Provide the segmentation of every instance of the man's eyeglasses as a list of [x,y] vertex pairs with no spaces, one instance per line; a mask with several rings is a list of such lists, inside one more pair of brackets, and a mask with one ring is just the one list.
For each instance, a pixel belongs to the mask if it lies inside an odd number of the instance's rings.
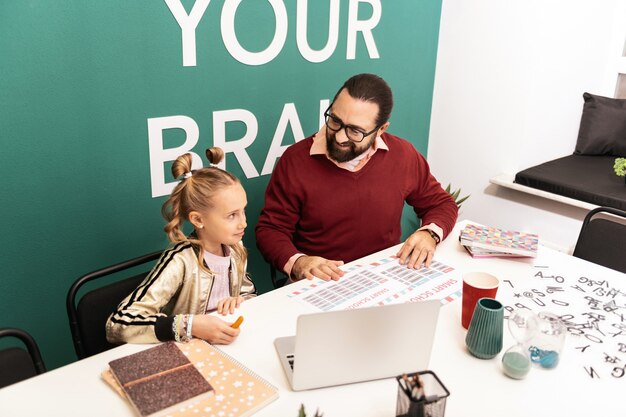
[[365,132],[359,128],[349,125],[344,124],[342,120],[333,115],[329,113],[330,107],[324,112],[325,119],[325,123],[329,130],[336,132],[340,131],[342,128],[345,132],[346,136],[350,141],[358,143],[362,142],[365,138],[378,130],[381,127],[379,126],[368,132]]

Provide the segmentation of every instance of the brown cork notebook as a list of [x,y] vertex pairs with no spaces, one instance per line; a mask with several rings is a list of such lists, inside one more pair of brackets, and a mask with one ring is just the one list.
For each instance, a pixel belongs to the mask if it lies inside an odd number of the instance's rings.
[[[268,382],[233,358],[211,345],[199,339],[194,339],[187,343],[181,344],[175,344],[213,388],[214,395],[196,400],[191,400],[174,408],[169,414],[174,417],[223,416],[243,417],[251,415],[279,397],[277,389]],[[121,395],[126,396],[107,368],[102,375],[103,379]]]
[[156,417],[165,415],[191,401],[199,400],[213,394],[213,388],[173,342],[169,342],[154,347],[110,362],[109,366],[112,374],[127,398],[140,416]]

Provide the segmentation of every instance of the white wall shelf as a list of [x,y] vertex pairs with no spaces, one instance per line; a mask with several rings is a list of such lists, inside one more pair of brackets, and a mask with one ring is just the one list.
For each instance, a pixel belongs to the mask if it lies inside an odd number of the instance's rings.
[[491,178],[490,179],[490,183],[518,191],[528,194],[534,195],[572,206],[590,210],[597,208],[598,206],[593,204],[567,197],[545,191],[530,187],[518,184],[514,182],[514,175],[503,173]]

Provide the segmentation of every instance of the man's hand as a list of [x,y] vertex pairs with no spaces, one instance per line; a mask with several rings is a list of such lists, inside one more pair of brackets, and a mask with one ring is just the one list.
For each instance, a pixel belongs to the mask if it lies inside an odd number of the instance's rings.
[[436,242],[427,230],[420,230],[422,231],[417,231],[407,238],[397,255],[401,264],[406,264],[408,268],[415,269],[419,268],[423,262],[426,267],[429,267],[435,252]]
[[344,275],[344,272],[337,268],[345,263],[342,261],[328,260],[324,258],[316,256],[302,256],[296,260],[292,268],[291,274],[294,280],[307,279],[312,279],[316,277],[326,281],[331,280],[339,280],[340,277]]

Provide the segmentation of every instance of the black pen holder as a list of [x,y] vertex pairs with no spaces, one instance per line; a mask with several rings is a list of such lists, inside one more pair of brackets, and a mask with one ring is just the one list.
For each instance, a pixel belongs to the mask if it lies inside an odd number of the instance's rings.
[[396,414],[397,417],[443,417],[445,414],[445,408],[446,400],[450,393],[433,372],[429,371],[421,371],[411,374],[406,374],[410,378],[418,374],[423,384],[424,396],[420,399],[414,398],[404,388],[402,382],[402,376],[396,377],[398,384],[398,388]]

